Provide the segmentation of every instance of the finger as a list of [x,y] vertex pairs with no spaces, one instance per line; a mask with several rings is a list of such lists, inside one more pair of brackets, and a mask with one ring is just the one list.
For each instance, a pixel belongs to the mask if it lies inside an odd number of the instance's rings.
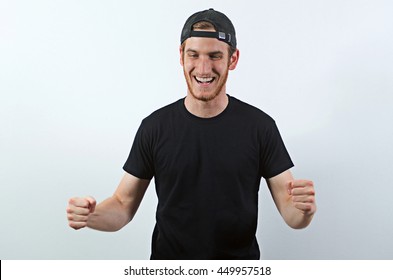
[[88,216],[84,215],[68,214],[67,217],[69,221],[78,222],[87,222],[88,218]]
[[295,180],[290,182],[292,183],[291,186],[292,190],[294,188],[299,188],[304,187],[311,186],[315,185],[313,183],[313,181],[307,180]]
[[298,202],[294,204],[295,207],[300,210],[304,212],[305,213],[309,214],[313,214],[314,213],[316,209],[315,204],[309,203],[304,203]]
[[70,227],[76,230],[83,228],[87,226],[87,223],[85,222],[78,222],[70,221],[69,224]]
[[[308,188],[312,188],[313,189],[314,187],[313,182],[309,180],[294,180],[288,182],[288,194],[291,195],[299,194],[303,194],[301,190],[300,192],[294,191],[296,190]],[[315,193],[312,190],[310,194]],[[307,191],[311,191],[308,189],[307,189]],[[308,193],[303,193],[306,194]]]
[[69,204],[77,207],[89,208],[90,202],[86,198],[82,198],[74,197],[69,200]]
[[315,199],[314,196],[303,195],[301,196],[293,196],[292,199],[293,202],[308,203],[315,203]]
[[291,194],[294,196],[303,196],[301,195],[315,196],[315,191],[313,187],[299,187],[291,190]]
[[77,207],[73,205],[69,205],[67,208],[67,213],[72,214],[80,215],[84,215],[86,216],[90,214],[91,210],[89,208]]

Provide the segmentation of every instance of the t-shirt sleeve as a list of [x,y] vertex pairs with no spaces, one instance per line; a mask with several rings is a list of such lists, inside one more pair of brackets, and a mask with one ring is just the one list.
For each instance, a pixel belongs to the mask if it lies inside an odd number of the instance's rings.
[[123,167],[124,171],[141,179],[152,179],[154,175],[154,170],[151,135],[145,125],[143,121],[139,128],[137,132],[129,155]]
[[266,179],[273,177],[285,171],[294,166],[294,165],[286,148],[283,141],[275,122],[273,121],[264,131],[261,142],[261,153],[260,157],[261,163],[260,168],[261,175]]

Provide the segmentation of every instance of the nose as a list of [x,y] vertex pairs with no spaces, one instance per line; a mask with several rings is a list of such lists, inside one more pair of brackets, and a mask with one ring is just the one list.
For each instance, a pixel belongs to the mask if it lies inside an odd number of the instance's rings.
[[210,74],[212,69],[212,63],[208,57],[201,56],[198,60],[197,66],[196,69],[199,74]]

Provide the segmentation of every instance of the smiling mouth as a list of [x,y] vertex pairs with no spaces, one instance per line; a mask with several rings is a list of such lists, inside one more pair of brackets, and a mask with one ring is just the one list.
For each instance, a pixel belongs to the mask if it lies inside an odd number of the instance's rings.
[[216,79],[213,77],[200,77],[194,76],[194,79],[198,82],[196,83],[203,84],[210,84]]

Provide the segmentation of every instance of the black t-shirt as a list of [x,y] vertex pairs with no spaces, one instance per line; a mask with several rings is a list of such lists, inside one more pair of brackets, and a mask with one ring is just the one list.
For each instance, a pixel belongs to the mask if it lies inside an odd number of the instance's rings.
[[189,113],[184,104],[184,98],[156,111],[143,120],[137,133],[129,156],[123,168],[127,172],[139,178],[151,180],[154,176],[158,200],[155,229],[153,233],[151,259],[259,259],[260,253],[255,235],[257,226],[258,202],[258,194],[261,177],[270,178],[294,166],[292,162],[273,119],[260,110],[229,95],[229,104],[221,114],[212,118],[200,118]]

